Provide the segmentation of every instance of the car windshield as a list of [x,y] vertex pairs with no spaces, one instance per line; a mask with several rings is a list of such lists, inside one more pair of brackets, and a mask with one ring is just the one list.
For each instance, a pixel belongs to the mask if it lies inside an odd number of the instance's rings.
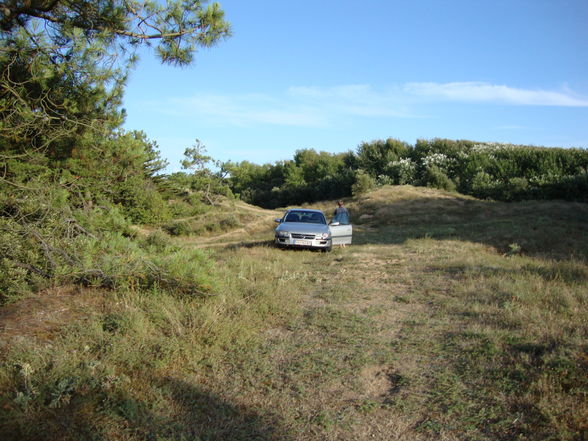
[[322,224],[326,224],[325,218],[323,214],[319,212],[297,211],[291,211],[287,213],[284,222],[310,223]]

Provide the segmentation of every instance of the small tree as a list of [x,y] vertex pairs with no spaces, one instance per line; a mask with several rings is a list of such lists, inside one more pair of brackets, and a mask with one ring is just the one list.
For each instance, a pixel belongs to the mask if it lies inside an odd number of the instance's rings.
[[221,163],[210,156],[206,155],[206,146],[197,138],[194,145],[186,149],[184,153],[185,159],[181,161],[182,169],[191,170],[193,178],[191,184],[192,190],[201,191],[205,200],[212,205],[215,205],[212,198],[212,193],[220,193],[230,191],[223,183],[220,175],[210,170],[209,166],[221,167]]
[[352,192],[353,196],[357,196],[365,193],[372,189],[376,186],[375,180],[367,173],[363,170],[359,169],[356,173],[355,182],[352,186]]
[[451,191],[455,191],[456,187],[455,183],[436,165],[430,165],[425,168],[423,173],[422,180],[422,184],[428,187],[436,188]]

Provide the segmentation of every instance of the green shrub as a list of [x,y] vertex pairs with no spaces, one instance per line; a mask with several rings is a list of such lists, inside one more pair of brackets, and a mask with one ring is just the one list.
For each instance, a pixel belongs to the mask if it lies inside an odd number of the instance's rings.
[[193,231],[193,230],[188,222],[183,220],[178,220],[165,225],[163,227],[170,235],[175,236],[190,235]]
[[162,251],[171,246],[170,236],[165,232],[159,229],[152,232],[146,237],[144,241],[147,246],[152,247],[157,251]]
[[441,189],[449,191],[456,191],[456,185],[437,165],[431,165],[425,168],[422,178],[422,182],[425,186],[435,188]]
[[131,223],[128,218],[124,215],[124,209],[118,205],[110,205],[88,210],[80,210],[76,211],[75,216],[76,220],[86,229],[95,233],[106,232],[118,232],[127,236],[132,236],[135,234],[131,227]]
[[484,199],[490,199],[495,198],[498,194],[498,181],[494,180],[492,176],[484,171],[479,171],[473,178],[471,182],[471,194],[479,198]]
[[556,198],[586,202],[588,202],[588,173],[580,173],[582,174],[561,177],[559,180],[541,185],[540,190],[545,198],[556,199]]
[[202,250],[189,249],[191,250],[178,250],[168,254],[157,253],[152,259],[153,267],[147,266],[144,277],[139,280],[141,285],[145,288],[160,287],[171,293],[200,296],[212,294],[217,289],[216,274],[213,263],[206,252]]
[[29,294],[33,291],[34,287],[31,281],[31,276],[25,268],[15,266],[15,264],[9,259],[2,257],[0,261],[0,304],[9,303],[13,300],[20,298]]
[[[105,233],[99,238],[86,238],[78,243],[80,264],[69,276],[74,282],[86,285],[110,288],[139,290],[150,289],[159,287],[173,293],[201,295],[210,291],[214,285],[210,277],[214,273],[212,265],[206,253],[200,250],[184,250],[168,245],[165,233],[156,232],[141,242],[117,233]],[[143,243],[149,244],[147,249]]]
[[376,185],[378,186],[393,185],[394,183],[394,179],[387,175],[381,174],[383,175],[379,175],[376,180]]
[[514,178],[510,178],[504,187],[502,191],[502,195],[501,199],[508,201],[516,201],[526,199],[529,194],[529,183],[527,179],[523,177],[516,177]]
[[171,220],[172,213],[169,205],[153,185],[148,182],[140,181],[136,179],[125,182],[120,191],[120,195],[115,199],[123,208],[125,213],[133,223],[144,224],[158,224]]
[[226,217],[225,217],[220,220],[219,225],[222,230],[228,230],[240,227],[241,225],[240,221],[237,218],[234,214],[232,214]]
[[74,240],[60,240],[64,225],[50,223],[57,233],[57,237],[51,237],[51,232],[44,231],[41,225],[23,225],[11,218],[0,218],[0,304],[15,300],[36,290],[44,288],[51,284],[51,279],[57,276],[61,266],[70,266],[72,258],[70,251]]
[[357,170],[355,177],[355,182],[352,186],[352,192],[353,196],[357,196],[365,193],[372,189],[376,186],[375,180],[369,174],[362,170]]

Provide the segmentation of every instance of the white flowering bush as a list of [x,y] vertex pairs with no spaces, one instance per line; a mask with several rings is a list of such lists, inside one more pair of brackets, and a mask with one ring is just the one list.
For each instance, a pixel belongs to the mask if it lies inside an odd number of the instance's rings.
[[379,174],[376,180],[376,184],[379,186],[389,185],[393,185],[395,183],[394,182],[393,178],[385,174]]
[[442,170],[446,170],[455,163],[455,159],[451,158],[446,155],[442,153],[434,153],[422,158],[422,163],[425,168],[432,166],[435,166]]
[[416,180],[417,172],[417,164],[409,158],[405,158],[389,163],[387,168],[388,174],[392,179],[394,183],[399,185],[414,184]]
[[503,143],[478,143],[465,140],[431,139],[433,140],[418,140],[410,155],[417,166],[415,182],[419,185],[433,186],[440,188],[450,188],[453,182],[461,193],[499,200],[548,199],[557,198],[579,200],[588,200],[588,151],[584,149],[525,146]]
[[473,153],[490,153],[495,152],[501,150],[511,150],[518,147],[514,146],[516,145],[501,143],[479,143],[471,147],[470,151]]

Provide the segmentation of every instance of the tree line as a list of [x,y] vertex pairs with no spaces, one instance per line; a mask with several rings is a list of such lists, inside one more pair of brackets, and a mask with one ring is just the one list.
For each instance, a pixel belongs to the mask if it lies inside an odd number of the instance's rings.
[[413,145],[392,138],[361,143],[355,151],[334,154],[307,149],[297,151],[293,159],[270,164],[258,165],[245,161],[237,163],[228,162],[222,165],[228,173],[227,183],[230,189],[245,201],[264,207],[272,208],[355,195],[381,185],[409,185],[433,187],[462,193],[485,199],[512,201],[527,199],[556,199],[588,201],[588,150],[579,148],[556,148],[443,139],[419,140]]

